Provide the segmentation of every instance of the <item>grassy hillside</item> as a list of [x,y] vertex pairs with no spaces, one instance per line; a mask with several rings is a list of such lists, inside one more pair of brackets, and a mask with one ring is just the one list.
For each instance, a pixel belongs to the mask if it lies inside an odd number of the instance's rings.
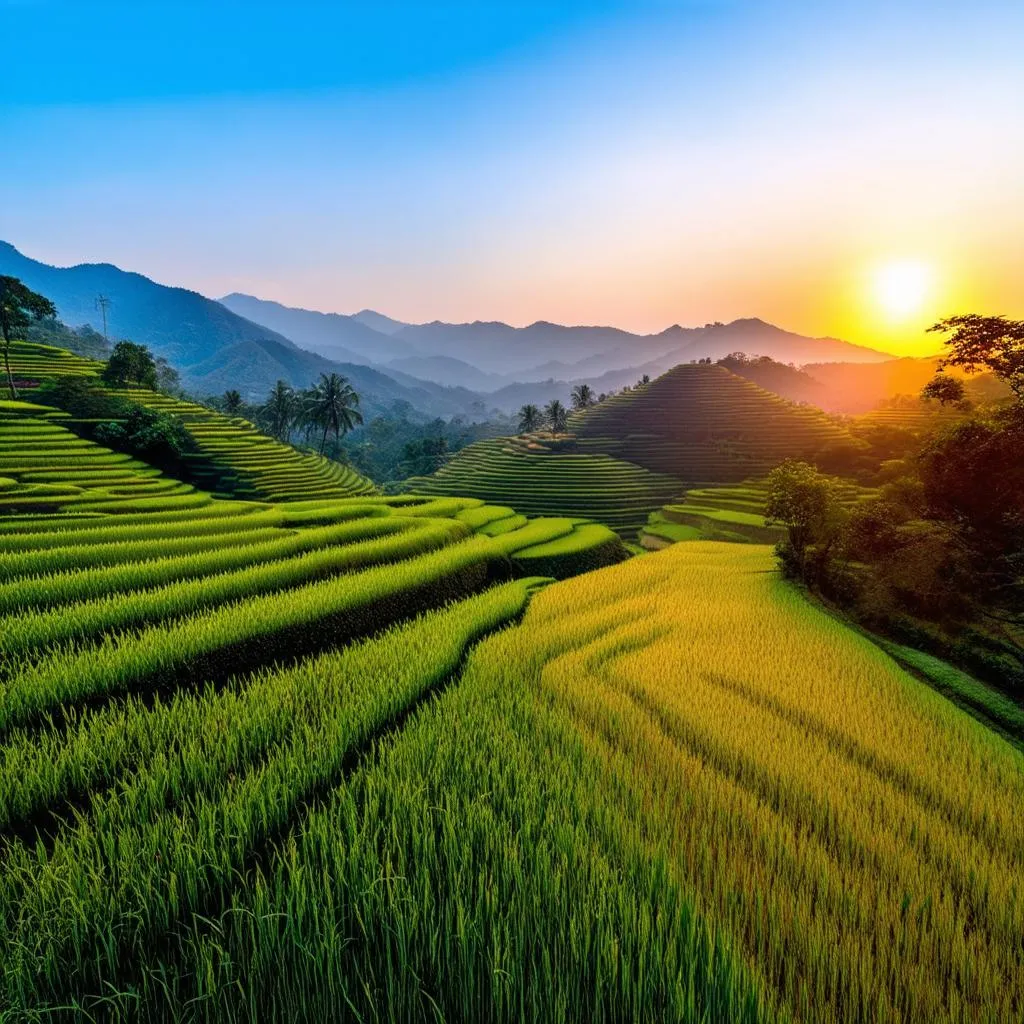
[[429,494],[459,494],[511,505],[524,514],[578,517],[596,520],[631,538],[653,510],[681,492],[680,481],[606,455],[579,453],[571,440],[532,436],[486,440],[469,445],[433,476],[412,478],[405,483],[410,492]]
[[606,454],[631,461],[656,472],[670,474],[690,484],[735,482],[765,472],[788,457],[810,457],[828,445],[848,438],[847,432],[815,407],[794,405],[717,365],[681,364],[645,386],[617,395],[570,418],[568,427],[576,433],[581,450]]
[[[655,551],[675,542],[694,540],[712,540],[745,543],[777,543],[786,535],[783,527],[767,524],[764,513],[767,500],[767,484],[765,479],[748,479],[736,485],[688,489],[683,498],[652,513],[640,534],[641,546]],[[847,506],[877,497],[878,491],[849,483],[836,482],[842,503]]]
[[45,406],[0,400],[0,514],[70,511],[99,512],[114,504],[152,511],[174,508],[190,508],[210,503],[210,497],[181,482],[161,475],[159,471],[125,454],[116,453],[84,439],[68,429],[69,415]]
[[[190,455],[192,477],[199,487],[231,497],[281,501],[341,497],[373,491],[373,484],[353,470],[315,454],[301,452],[266,435],[244,419],[231,418],[191,402],[139,388],[105,389],[105,394],[179,417],[194,442],[196,451]],[[48,347],[17,342],[12,344],[11,359],[13,373],[23,382],[23,397],[30,397],[39,383],[58,376],[98,377],[103,364]]]

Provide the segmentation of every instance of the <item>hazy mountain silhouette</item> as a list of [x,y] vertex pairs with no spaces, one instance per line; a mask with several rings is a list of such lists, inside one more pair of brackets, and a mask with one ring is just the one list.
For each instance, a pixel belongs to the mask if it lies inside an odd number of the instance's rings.
[[292,307],[240,293],[231,293],[218,301],[235,313],[278,332],[299,345],[332,359],[352,360],[380,365],[390,360],[416,354],[415,348],[385,332],[370,327],[356,316],[334,313],[326,313]]
[[370,309],[365,309],[351,316],[352,318],[377,331],[387,334],[394,334],[410,324],[392,318]]
[[[169,360],[181,373],[183,385],[197,394],[217,393],[228,388],[239,389],[247,399],[261,399],[279,377],[300,388],[313,383],[321,372],[341,372],[349,376],[371,414],[403,401],[427,416],[448,416],[469,411],[479,396],[463,389],[445,387],[405,376],[402,382],[363,364],[355,353],[346,352],[344,361],[334,360],[300,348],[286,336],[243,317],[215,301],[187,289],[161,285],[137,273],[125,271],[110,264],[84,264],[61,269],[26,257],[10,244],[0,241],[0,274],[15,276],[54,301],[63,322],[75,327],[86,323],[100,330],[103,319],[95,301],[100,294],[109,298],[108,332],[111,339],[130,338]],[[373,334],[371,329],[357,323],[359,329]]]

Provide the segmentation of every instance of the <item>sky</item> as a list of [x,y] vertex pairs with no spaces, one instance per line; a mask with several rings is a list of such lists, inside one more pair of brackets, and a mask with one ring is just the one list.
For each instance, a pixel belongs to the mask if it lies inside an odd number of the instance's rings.
[[367,306],[403,320],[605,323],[644,332],[754,315],[805,334],[836,336],[901,354],[925,354],[940,344],[923,329],[942,316],[968,311],[1024,317],[1024,3],[697,1],[560,3],[520,2],[322,3],[0,0],[4,63],[0,86],[0,238],[48,263],[107,262],[215,297],[237,290],[307,308],[352,313]]

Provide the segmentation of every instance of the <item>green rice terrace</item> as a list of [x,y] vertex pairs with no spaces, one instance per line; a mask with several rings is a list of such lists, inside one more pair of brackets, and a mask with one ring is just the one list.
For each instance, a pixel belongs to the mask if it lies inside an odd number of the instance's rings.
[[575,433],[579,452],[607,455],[641,465],[654,472],[671,475],[691,486],[709,483],[732,483],[763,474],[787,458],[811,458],[827,445],[850,439],[845,429],[815,407],[790,403],[718,365],[681,364],[648,384],[611,397],[569,417],[569,429]]
[[[647,550],[657,550],[677,542],[695,540],[711,540],[745,543],[775,544],[785,536],[785,528],[767,522],[764,514],[767,497],[767,485],[765,479],[750,479],[734,485],[688,489],[683,498],[652,513],[640,533],[640,545]],[[877,490],[842,481],[836,483],[846,507],[878,497]]]
[[472,496],[496,503],[508,503],[526,515],[575,517],[596,520],[632,540],[651,512],[683,491],[681,481],[611,456],[579,452],[573,439],[540,434],[475,442],[461,451],[434,475],[409,479],[405,485],[411,493]]
[[[954,702],[979,685],[927,656],[885,650],[807,601],[775,568],[762,479],[698,488],[606,454],[578,454],[575,439],[537,435],[470,446],[437,475],[413,484],[435,492],[384,497],[278,450],[248,425],[149,391],[131,397],[180,414],[217,470],[216,494],[79,436],[68,413],[30,400],[0,401],[0,1021],[235,1024],[270,1021],[675,1022],[942,1022],[1000,1024],[1023,1015],[1024,754]],[[636,529],[647,546],[668,548],[630,558],[617,530]]]
[[[338,497],[373,492],[373,484],[355,471],[312,452],[302,452],[265,435],[245,419],[227,417],[195,403],[141,388],[107,389],[106,393],[153,410],[169,413],[179,418],[195,443],[197,451],[190,454],[192,479],[200,488],[226,496],[249,499],[283,501]],[[30,397],[34,386],[46,378],[66,375],[96,377],[104,365],[45,345],[13,342],[11,354],[12,370],[22,380],[26,397]]]

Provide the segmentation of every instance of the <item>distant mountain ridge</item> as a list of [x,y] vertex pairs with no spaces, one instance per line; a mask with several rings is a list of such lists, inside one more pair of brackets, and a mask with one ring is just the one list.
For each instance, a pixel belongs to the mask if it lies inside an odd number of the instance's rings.
[[555,380],[592,382],[604,376],[625,383],[645,373],[656,375],[680,363],[709,357],[715,360],[736,351],[768,356],[780,362],[880,362],[894,358],[889,354],[833,338],[810,338],[779,328],[755,317],[691,328],[674,325],[656,334],[641,335],[610,326],[567,326],[540,320],[521,329],[497,320],[455,324],[438,321],[407,325],[370,309],[351,315],[306,310],[235,293],[220,300],[234,311],[327,356],[348,349],[385,370],[393,366],[443,384],[457,384],[494,393],[510,385]]
[[[308,387],[322,373],[339,372],[347,375],[363,398],[365,416],[385,411],[399,401],[426,416],[450,416],[468,413],[480,397],[466,389],[446,387],[404,375],[402,382],[371,366],[354,351],[337,348],[334,359],[299,347],[294,341],[264,324],[247,319],[218,302],[186,289],[163,285],[110,264],[82,264],[62,269],[31,259],[6,242],[0,241],[0,273],[21,278],[28,286],[54,300],[60,318],[74,328],[85,323],[99,330],[103,319],[96,300],[101,294],[109,299],[108,324],[110,339],[131,338],[169,360],[181,373],[183,386],[201,395],[237,388],[248,400],[262,399],[278,378],[298,387]],[[385,342],[388,338],[357,322],[355,328]]]

